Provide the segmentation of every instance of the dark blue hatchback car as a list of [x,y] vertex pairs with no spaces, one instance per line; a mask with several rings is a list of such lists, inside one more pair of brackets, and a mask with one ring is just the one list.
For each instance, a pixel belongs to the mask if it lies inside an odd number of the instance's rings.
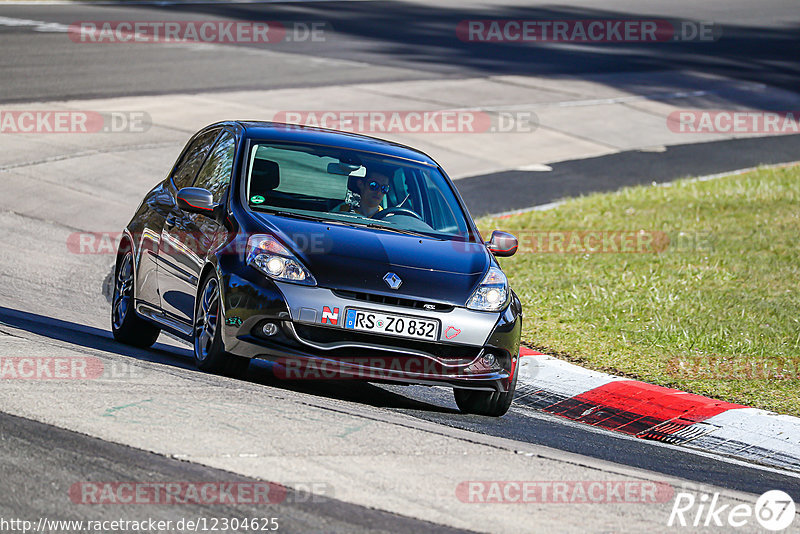
[[411,148],[378,139],[343,132],[263,122],[224,122],[205,127],[190,140],[166,179],[147,194],[125,231],[117,256],[112,315],[113,334],[119,341],[139,346],[152,346],[162,329],[193,343],[195,362],[200,369],[227,374],[243,373],[252,357],[271,361],[275,373],[286,379],[347,379],[454,387],[456,402],[463,412],[499,416],[508,411],[516,384],[522,309],[494,256],[512,256],[518,246],[514,236],[496,231],[485,244],[450,179],[431,158]]

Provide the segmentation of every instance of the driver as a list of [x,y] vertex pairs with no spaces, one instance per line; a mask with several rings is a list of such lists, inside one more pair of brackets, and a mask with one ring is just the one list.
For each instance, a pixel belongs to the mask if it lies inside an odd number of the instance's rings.
[[[355,180],[353,184],[354,189],[360,196],[360,202],[358,206],[355,206],[355,212],[366,217],[373,217],[377,212],[382,210],[381,204],[386,193],[388,193],[390,180],[387,175],[379,171],[371,171],[364,177],[360,177]],[[350,207],[347,203],[342,203],[334,211],[349,211]]]

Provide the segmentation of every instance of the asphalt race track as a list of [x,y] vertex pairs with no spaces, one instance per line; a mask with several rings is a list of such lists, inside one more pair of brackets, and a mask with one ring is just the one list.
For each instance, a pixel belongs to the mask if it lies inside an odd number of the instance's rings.
[[[775,0],[755,6],[745,0],[696,3],[684,0],[669,3],[609,1],[600,8],[593,2],[535,4],[521,1],[481,3],[445,1],[432,4],[421,2],[303,2],[238,4],[156,5],[149,4],[89,6],[3,6],[3,17],[66,24],[96,20],[183,20],[189,12],[193,21],[220,18],[293,22],[322,21],[336,33],[324,42],[282,42],[275,45],[250,45],[257,50],[247,54],[232,47],[217,47],[212,54],[198,54],[190,48],[152,49],[86,46],[80,55],[61,45],[59,33],[31,32],[28,26],[7,27],[3,34],[2,70],[8,74],[0,91],[0,102],[240,89],[295,88],[336,83],[501,74],[578,75],[619,72],[694,69],[795,90],[800,70],[796,60],[800,39],[797,30],[796,4],[790,0]],[[536,48],[512,45],[470,44],[453,38],[453,29],[460,21],[477,17],[489,19],[576,19],[657,18],[712,22],[723,26],[724,37],[715,42],[680,42],[666,48],[649,42],[636,46],[611,43],[599,50]],[[317,59],[309,69],[309,57]],[[337,65],[336,60],[354,63]]]
[[[521,398],[499,419],[461,415],[449,389],[342,382],[284,382],[273,376],[266,362],[255,362],[241,379],[207,375],[193,369],[189,347],[163,334],[151,351],[114,343],[109,330],[108,278],[113,256],[106,254],[75,255],[64,244],[78,231],[118,231],[194,130],[184,123],[155,124],[147,141],[125,133],[94,144],[67,136],[0,134],[0,333],[0,357],[86,357],[116,372],[86,381],[4,380],[0,392],[0,518],[98,519],[279,517],[281,532],[607,531],[665,531],[672,503],[476,505],[457,499],[458,484],[471,480],[626,480],[662,482],[687,491],[720,493],[727,501],[752,504],[764,492],[777,488],[800,500],[800,475],[576,424],[533,409]],[[800,13],[795,0],[667,3],[614,0],[605,3],[443,2],[342,2],[196,3],[0,4],[0,106],[72,106],[95,99],[110,108],[139,109],[145,97],[155,108],[187,98],[180,113],[190,114],[197,98],[207,107],[235,105],[240,91],[281,91],[286,99],[314,90],[359,84],[434,83],[500,76],[549,76],[567,85],[592,78],[647,80],[651,73],[698,72],[737,84],[762,84],[788,95],[800,87]],[[459,178],[456,182],[474,216],[522,209],[591,191],[611,191],[623,186],[800,160],[800,135],[715,139],[699,144],[687,139],[661,150],[619,150],[593,157],[565,157],[547,173],[509,167]],[[453,27],[468,19],[608,19],[625,18],[715,21],[724,37],[714,42],[591,46],[529,46],[466,43],[453,38]],[[253,44],[98,46],[70,43],[63,28],[78,21],[217,20],[281,21],[286,26],[320,21],[326,29],[326,41]],[[282,500],[268,504],[94,505],[76,501],[70,488],[84,482],[272,482],[290,488]]]
[[[535,171],[513,170],[465,178],[458,181],[459,190],[474,216],[503,213],[548,204],[566,198],[594,192],[614,191],[621,187],[665,182],[689,176],[705,176],[764,165],[794,162],[800,152],[800,135],[782,136],[779,144],[772,138],[739,139],[706,143],[670,146],[663,152],[627,151],[599,157],[560,162],[551,165],[552,171],[543,174]],[[536,189],[527,187],[534,179],[537,185]],[[508,195],[506,188],[514,190],[515,195]],[[505,184],[501,189],[497,184]]]

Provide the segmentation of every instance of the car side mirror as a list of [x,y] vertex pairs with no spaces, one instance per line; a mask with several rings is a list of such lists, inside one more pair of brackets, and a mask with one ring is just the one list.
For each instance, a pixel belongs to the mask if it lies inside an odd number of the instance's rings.
[[508,257],[512,256],[517,252],[518,246],[518,241],[516,237],[509,233],[496,230],[492,232],[490,240],[486,244],[487,248],[497,257]]
[[182,210],[192,213],[197,213],[213,217],[215,216],[216,205],[214,201],[212,193],[206,189],[193,187],[185,187],[179,191],[176,198],[178,207]]

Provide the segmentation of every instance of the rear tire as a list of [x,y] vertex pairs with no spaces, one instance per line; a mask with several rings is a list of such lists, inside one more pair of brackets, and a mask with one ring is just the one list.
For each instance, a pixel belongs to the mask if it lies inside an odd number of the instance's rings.
[[249,366],[250,359],[233,355],[224,351],[221,336],[221,330],[224,319],[220,302],[220,296],[219,283],[216,276],[212,271],[204,280],[200,287],[195,306],[193,333],[194,359],[197,368],[204,371],[233,377],[237,377],[244,374]]
[[131,250],[126,250],[122,259],[117,265],[115,271],[111,318],[113,336],[118,342],[142,348],[151,347],[156,341],[160,333],[160,328],[146,321],[138,316],[134,309],[135,293],[133,257]]
[[462,413],[472,414],[496,417],[504,415],[508,411],[513,400],[516,386],[518,371],[517,365],[515,365],[514,374],[512,378],[511,384],[507,392],[502,392],[484,391],[464,389],[454,389],[454,393],[455,401]]

